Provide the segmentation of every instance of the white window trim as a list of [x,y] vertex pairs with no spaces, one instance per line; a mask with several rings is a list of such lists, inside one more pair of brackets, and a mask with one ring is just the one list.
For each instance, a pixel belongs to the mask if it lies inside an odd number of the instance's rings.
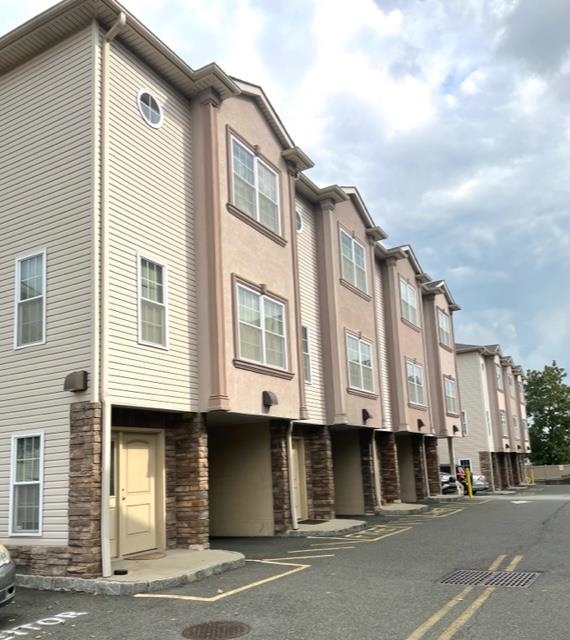
[[[406,366],[406,386],[408,398],[408,402],[413,405],[422,407],[426,406],[426,389],[425,384],[424,369],[423,365],[407,358],[405,359]],[[421,379],[422,383],[421,387],[422,391],[422,402],[418,402],[412,399],[410,393],[410,383],[408,377],[408,365],[418,368],[421,372]]]
[[[455,415],[459,414],[458,389],[457,381],[449,376],[443,376],[444,396],[446,413],[454,414]],[[454,387],[455,395],[450,397],[447,392],[448,388],[448,383],[452,383]],[[449,407],[448,398],[453,398],[455,402],[455,410]]]
[[460,417],[461,428],[461,432],[464,437],[469,435],[469,425],[467,411],[465,410],[461,410]]
[[[403,319],[411,324],[416,327],[420,327],[419,313],[417,289],[406,280],[400,276],[400,291],[399,289],[400,297],[401,315]],[[408,292],[413,292],[414,296],[414,305],[409,304],[407,300],[405,301],[407,305],[413,308],[415,312],[415,321],[407,317],[404,311],[404,300],[402,294],[402,286],[403,284]]]
[[501,366],[495,363],[495,373],[496,379],[497,389],[504,392],[503,374]]
[[[137,275],[137,343],[141,345],[147,346],[166,351],[169,351],[169,306],[168,302],[169,298],[168,285],[168,269],[165,263],[147,254],[141,252],[137,252],[137,267],[136,271]],[[163,306],[165,311],[164,316],[165,327],[164,329],[165,341],[164,345],[143,340],[142,337],[142,285],[141,281],[142,275],[141,263],[143,259],[153,263],[159,266],[163,269],[163,293],[164,297]]]
[[[341,234],[339,239],[340,245],[341,275],[343,279],[364,293],[368,293],[368,275],[366,247],[343,229],[340,229]],[[351,241],[351,255],[349,259],[353,266],[354,274],[354,281],[350,280],[344,272],[343,258],[345,257],[342,250],[342,235],[345,235]],[[356,244],[362,249],[364,257],[364,268],[356,264],[354,246]],[[363,290],[357,283],[356,270],[358,269],[363,269],[365,286]]]
[[[137,99],[136,97],[137,105],[138,109],[143,120],[147,125],[155,129],[161,128],[164,120],[164,112],[162,107],[158,98],[152,90],[147,88],[141,88],[137,93]],[[160,118],[158,123],[153,123],[148,120],[145,115],[142,108],[141,103],[141,96],[146,93],[149,94],[156,102],[158,106]]]
[[[461,458],[463,459],[459,459],[457,464],[463,468],[464,470],[468,468],[471,472],[473,475],[472,459],[470,458]],[[468,466],[461,463],[466,460],[469,464]]]
[[[256,199],[255,200],[255,217],[250,216],[247,212],[240,209],[246,215],[271,232],[282,237],[282,229],[280,200],[281,196],[279,175],[269,164],[265,162],[253,151],[245,144],[234,135],[230,135],[231,180],[231,201],[237,209],[235,194],[235,177],[233,147],[234,141],[251,155],[254,160],[254,185]],[[276,192],[277,219],[278,227],[277,231],[270,228],[260,220],[258,172],[257,166],[259,162],[262,165],[275,176],[276,184]]]
[[[43,248],[24,253],[17,256],[15,260],[15,286],[14,309],[14,350],[18,350],[40,345],[46,344],[47,340],[47,250]],[[18,340],[19,307],[20,285],[20,263],[27,259],[42,254],[43,260],[42,287],[43,291],[42,328],[42,340],[30,343],[19,345]]]
[[[448,347],[452,347],[451,328],[450,316],[443,311],[444,310],[437,308],[437,319],[438,335],[440,343]],[[443,330],[440,324],[440,317],[445,318],[447,325],[446,331]],[[443,339],[442,333],[447,335],[447,340]]]
[[[301,349],[303,356],[303,370],[305,375],[305,355],[308,357],[308,366],[309,374],[308,379],[306,375],[305,376],[305,384],[312,385],[312,369],[311,346],[311,335],[309,327],[306,325],[302,324],[301,335]],[[307,352],[303,351],[303,329],[306,331]]]
[[[348,388],[368,393],[374,393],[375,386],[374,371],[374,367],[373,365],[374,359],[372,343],[370,341],[357,337],[359,336],[350,332],[346,332],[346,355]],[[349,338],[356,340],[358,344],[360,379],[360,386],[356,386],[351,383],[350,376],[349,343]],[[369,347],[371,366],[364,365],[362,362],[362,352],[361,348],[364,343]],[[364,387],[363,382],[364,378],[363,373],[363,369],[369,369],[371,374],[371,388],[369,389]]]
[[[252,363],[278,371],[288,371],[288,342],[286,312],[287,308],[284,302],[270,295],[261,292],[240,282],[236,282],[236,286],[235,309],[237,326],[238,356],[239,360]],[[263,360],[253,360],[242,355],[241,350],[241,340],[239,304],[239,288],[247,290],[260,297],[261,334],[261,347]],[[284,352],[284,366],[280,367],[266,362],[266,343],[265,314],[264,300],[266,299],[281,306],[283,311],[283,330]]]
[[[11,441],[10,474],[9,519],[9,537],[41,537],[43,534],[43,499],[44,477],[44,448],[45,434],[42,432],[21,432],[12,434]],[[23,531],[14,532],[13,527],[14,523],[13,519],[14,493],[16,470],[15,458],[16,454],[16,444],[17,440],[32,437],[40,437],[40,457],[39,480],[39,512],[38,516],[39,530],[36,532],[21,532]]]
[[[304,229],[304,220],[303,215],[301,209],[297,208],[296,207],[295,214],[295,224],[296,232],[298,233],[302,233]],[[300,221],[300,225],[298,225],[299,220]]]

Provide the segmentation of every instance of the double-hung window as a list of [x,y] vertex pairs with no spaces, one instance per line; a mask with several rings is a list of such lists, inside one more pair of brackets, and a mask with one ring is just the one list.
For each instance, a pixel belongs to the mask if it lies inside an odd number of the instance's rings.
[[367,277],[365,255],[365,250],[362,244],[361,244],[342,229],[340,231],[342,266],[342,278],[365,293],[367,291]]
[[461,430],[462,436],[468,436],[469,434],[469,429],[467,413],[464,409],[461,412]]
[[456,381],[448,377],[444,377],[444,387],[446,410],[447,413],[458,414],[458,410],[457,389]]
[[139,256],[139,342],[148,345],[166,348],[168,343],[167,326],[167,272],[165,266],[142,256]]
[[13,436],[12,441],[11,488],[10,531],[11,535],[37,535],[41,533],[42,483],[43,467],[43,434],[31,434]]
[[233,204],[245,213],[275,233],[280,235],[279,197],[278,176],[276,172],[235,138],[231,136],[233,187]]
[[418,405],[425,405],[424,396],[424,383],[423,366],[407,359],[406,363],[408,395],[409,402]]
[[17,259],[16,264],[16,314],[15,347],[21,347],[45,343],[45,302],[46,280],[46,250]]
[[402,279],[400,279],[401,309],[402,317],[409,322],[416,326],[419,326],[418,318],[417,303],[416,288],[409,283]]
[[451,340],[450,321],[449,316],[442,311],[443,310],[437,309],[438,325],[438,329],[439,339],[440,343],[446,346],[451,347]]
[[286,369],[287,365],[286,350],[285,310],[284,304],[269,296],[255,291],[243,285],[237,285],[238,320],[239,330],[239,358],[251,361],[264,365],[281,369]]
[[495,365],[496,381],[497,385],[497,389],[503,391],[503,383],[502,368],[500,365],[496,364]]
[[303,357],[304,375],[304,379],[306,384],[312,384],[311,370],[310,347],[309,336],[309,332],[308,327],[302,325],[301,330],[301,344]]
[[499,410],[500,423],[501,427],[501,432],[504,437],[508,437],[508,426],[506,412],[505,410]]
[[372,348],[370,343],[347,333],[347,354],[349,383],[349,387],[355,389],[368,392],[373,392]]

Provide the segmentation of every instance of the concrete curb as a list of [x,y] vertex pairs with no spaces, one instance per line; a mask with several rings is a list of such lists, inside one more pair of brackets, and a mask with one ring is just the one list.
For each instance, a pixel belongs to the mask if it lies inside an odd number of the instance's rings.
[[412,515],[420,513],[425,511],[428,509],[428,505],[424,504],[418,504],[407,508],[403,508],[396,510],[392,510],[379,507],[375,508],[375,514],[383,517],[390,518],[396,518],[403,515]]
[[245,555],[235,552],[237,559],[214,563],[192,571],[188,571],[176,576],[151,580],[127,582],[100,578],[92,579],[63,577],[36,576],[20,574],[16,574],[16,586],[41,590],[66,591],[78,591],[101,595],[117,595],[121,596],[160,591],[166,589],[177,587],[203,579],[210,576],[245,566]]

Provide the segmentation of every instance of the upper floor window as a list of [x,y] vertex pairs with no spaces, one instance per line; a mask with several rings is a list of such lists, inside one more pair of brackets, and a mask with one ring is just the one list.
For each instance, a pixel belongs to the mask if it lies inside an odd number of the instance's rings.
[[362,244],[361,244],[342,229],[340,230],[341,244],[342,266],[342,277],[348,282],[362,291],[367,293],[367,276],[365,256],[365,250]]
[[141,90],[138,94],[137,101],[140,113],[145,121],[153,128],[158,128],[162,125],[163,117],[162,110],[156,98],[148,90]]
[[311,364],[309,342],[309,332],[308,327],[302,325],[301,330],[301,342],[303,358],[304,374],[304,379],[306,384],[311,384],[312,380],[311,373]]
[[267,295],[262,294],[242,285],[237,285],[239,338],[239,357],[244,359],[280,369],[285,369],[287,365],[286,354],[285,310],[284,304]]
[[275,233],[280,235],[279,198],[278,176],[276,172],[241,143],[232,136],[231,140],[232,150],[233,204],[245,213]]
[[296,230],[298,233],[302,232],[303,228],[303,217],[301,211],[297,209],[295,212]]
[[423,366],[407,359],[406,363],[408,396],[410,404],[423,405],[425,404],[424,393],[424,383]]
[[370,343],[347,333],[347,353],[349,380],[349,387],[355,389],[369,392],[373,392],[372,348]]
[[402,317],[414,325],[419,326],[418,317],[416,288],[404,280],[400,278],[401,309]]
[[139,255],[139,343],[166,348],[167,344],[167,281],[166,266]]
[[43,456],[43,435],[39,434],[27,435],[12,436],[11,486],[10,497],[11,502],[10,517],[10,534],[15,535],[38,535],[41,531],[42,478]]
[[467,413],[465,410],[461,410],[461,428],[462,436],[468,436],[469,434],[469,429]]
[[501,427],[501,431],[503,436],[508,436],[508,426],[506,412],[505,410],[499,410],[500,423]]
[[525,402],[524,387],[522,380],[518,379],[517,380],[517,384],[520,402]]
[[495,364],[495,368],[496,378],[497,389],[503,391],[503,383],[502,368],[499,364]]
[[444,377],[444,385],[445,399],[446,409],[447,413],[458,414],[458,409],[457,388],[456,381],[448,377]]
[[451,339],[450,320],[449,316],[440,309],[437,310],[438,324],[438,328],[439,342],[451,348],[452,344]]
[[20,258],[16,262],[16,314],[15,347],[21,347],[45,343],[45,301],[46,279],[46,250]]
[[514,380],[513,376],[510,374],[508,374],[508,383],[510,395],[514,397],[515,393]]

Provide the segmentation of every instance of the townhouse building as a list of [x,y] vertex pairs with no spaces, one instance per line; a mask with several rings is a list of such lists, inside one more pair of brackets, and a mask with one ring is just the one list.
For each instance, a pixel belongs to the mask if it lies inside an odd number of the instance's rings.
[[0,39],[0,94],[11,115],[1,119],[0,196],[0,286],[8,306],[0,316],[0,352],[3,381],[0,393],[0,541],[10,548],[21,572],[49,575],[109,576],[113,559],[152,549],[206,548],[211,536],[281,535],[302,521],[372,513],[379,505],[397,500],[414,501],[439,492],[437,441],[454,439],[459,395],[455,386],[452,314],[457,308],[445,284],[424,274],[411,247],[384,248],[385,238],[355,187],[317,187],[304,173],[313,162],[295,145],[261,87],[227,76],[215,63],[194,71],[114,0],[65,0]]
[[512,358],[503,355],[499,345],[476,345],[456,344],[464,438],[457,442],[455,454],[456,463],[487,476],[493,489],[504,489],[525,482],[524,460],[530,450],[526,420],[522,368],[513,364]]
[[443,281],[434,281],[423,271],[412,248],[407,246],[378,250],[381,269],[381,278],[386,290],[387,359],[389,367],[391,420],[394,426],[401,499],[407,502],[413,502],[440,492],[438,439],[443,439],[448,447],[452,447],[453,439],[459,436],[459,430],[453,428],[459,417],[459,399],[457,391],[453,335],[452,313],[459,309]]

